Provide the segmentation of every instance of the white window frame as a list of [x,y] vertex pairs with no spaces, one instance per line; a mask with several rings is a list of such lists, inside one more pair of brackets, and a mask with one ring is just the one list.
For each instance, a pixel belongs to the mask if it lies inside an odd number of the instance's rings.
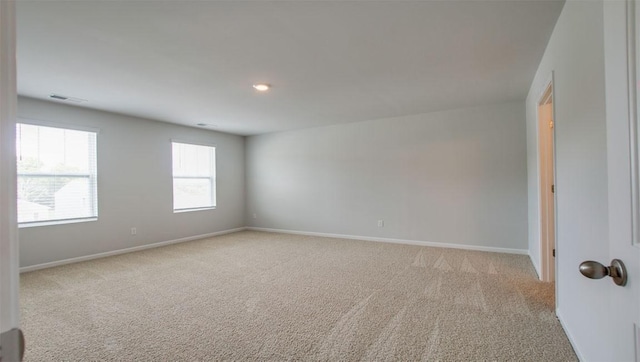
[[[90,133],[94,133],[95,137],[89,142],[89,147],[94,149],[95,158],[90,158],[90,172],[86,174],[54,174],[58,176],[76,178],[89,178],[90,206],[92,216],[76,218],[53,219],[38,221],[18,222],[18,227],[23,228],[45,226],[94,221],[98,221],[98,202],[97,169],[98,147],[98,137],[100,130],[96,128],[86,127],[62,123],[39,120],[18,118],[16,125],[16,131],[20,124],[43,127],[55,128],[64,130],[79,131]],[[32,173],[26,174],[17,172],[17,177],[25,176],[45,177],[54,175],[53,174],[39,173]]]
[[[171,154],[172,188],[172,207],[174,213],[178,213],[208,210],[215,210],[217,206],[217,146],[214,144],[200,142],[188,141],[177,139],[171,139]],[[214,153],[211,158],[212,161],[210,165],[210,176],[188,175],[183,175],[175,176],[173,168],[173,145],[177,143],[194,146],[202,146],[211,148],[210,152]],[[196,207],[178,208],[175,207],[175,179],[202,179],[209,180],[211,189],[211,206]]]

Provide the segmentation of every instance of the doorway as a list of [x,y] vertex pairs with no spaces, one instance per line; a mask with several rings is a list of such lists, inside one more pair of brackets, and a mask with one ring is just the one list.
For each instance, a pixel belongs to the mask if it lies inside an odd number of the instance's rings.
[[540,278],[546,282],[553,282],[555,279],[555,209],[555,189],[554,122],[553,81],[551,80],[547,86],[539,99],[538,106],[538,136],[539,164],[540,206],[540,239],[541,273]]

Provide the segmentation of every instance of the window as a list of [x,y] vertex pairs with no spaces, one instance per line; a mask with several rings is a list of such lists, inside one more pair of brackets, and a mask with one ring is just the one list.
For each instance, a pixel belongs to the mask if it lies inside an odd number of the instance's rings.
[[181,211],[206,208],[214,208],[216,204],[215,169],[215,147],[182,143],[172,142],[173,166],[173,197],[174,211]]
[[16,130],[18,222],[22,225],[41,222],[85,219],[97,217],[96,133],[69,129],[49,127],[18,123]]

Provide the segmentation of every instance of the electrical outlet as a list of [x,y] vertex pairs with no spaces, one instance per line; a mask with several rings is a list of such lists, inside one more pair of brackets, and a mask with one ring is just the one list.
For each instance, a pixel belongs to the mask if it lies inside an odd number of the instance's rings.
[[384,227],[384,220],[378,220],[379,221],[377,223],[378,227],[382,228],[380,227]]
[[132,227],[131,230],[131,235],[137,235],[137,229],[136,227]]
[[256,219],[257,218],[257,214],[255,213],[253,213],[253,219]]

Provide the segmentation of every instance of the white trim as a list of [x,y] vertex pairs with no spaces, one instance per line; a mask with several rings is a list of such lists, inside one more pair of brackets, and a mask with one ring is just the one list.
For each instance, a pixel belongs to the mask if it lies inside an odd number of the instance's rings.
[[[16,80],[16,22],[15,1],[0,1],[0,145],[0,210],[0,333],[19,327],[20,310],[19,305],[19,286],[18,263],[19,263],[17,230],[16,175],[15,131],[17,103]],[[9,346],[6,340],[0,340],[0,349],[5,351],[16,350],[15,345]],[[13,355],[7,355],[3,360],[13,359]]]
[[197,141],[199,140],[193,141],[187,140],[180,138],[172,138],[170,139],[171,143],[177,143],[189,145],[202,146],[216,148],[218,147],[216,143],[212,142],[204,141]]
[[20,268],[20,273],[27,272],[69,264],[123,254],[185,242],[218,236],[247,230],[265,232],[337,238],[401,244],[447,248],[491,252],[495,252],[523,255],[528,255],[528,250],[524,249],[501,248],[458,244],[444,243],[402,239],[383,238],[338,234],[297,231],[281,229],[264,228],[254,227],[241,227],[232,229],[171,240],[154,243],[128,248],[61,260],[57,261],[33,265]]
[[585,359],[578,348],[574,338],[567,327],[567,326],[563,319],[561,312],[559,308],[556,308],[556,316],[560,323],[575,353],[578,358],[579,361],[585,361],[588,359]]
[[20,273],[28,272],[48,268],[74,263],[96,259],[123,254],[133,252],[154,248],[185,242],[217,236],[238,232],[246,230],[246,227],[240,227],[216,232],[198,235],[160,242],[154,243],[128,248],[111,251],[67,259],[23,267],[20,268]]
[[636,57],[637,55],[636,23],[636,5],[634,1],[627,1],[625,12],[627,17],[626,21],[627,39],[627,87],[630,153],[631,187],[632,244],[636,245],[640,245],[640,195],[638,175],[640,166],[638,158],[640,156],[638,144],[639,129],[637,112],[638,102],[638,95],[636,90],[638,82],[637,74],[638,70],[638,66]]
[[456,244],[424,241],[403,239],[384,238],[365,236],[338,234],[314,232],[297,231],[291,230],[267,228],[255,227],[246,227],[246,230],[288,234],[314,236],[369,241],[390,243],[422,246],[446,248],[469,250],[515,254],[524,255],[528,255],[528,249],[518,249],[480,246],[460,244]]
[[[551,72],[546,83],[539,95],[536,105],[537,145],[537,156],[538,200],[539,262],[540,264],[538,272],[541,281],[548,282],[556,281],[557,259],[552,254],[553,249],[557,249],[557,215],[556,194],[547,188],[546,182],[551,178],[551,184],[557,187],[556,178],[556,162],[555,155],[556,145],[555,128],[556,130],[555,103],[555,96],[554,71]],[[541,132],[544,126],[545,130],[548,125],[540,123],[540,107],[550,99],[551,101],[551,119],[553,126],[550,131],[552,144],[544,141],[545,149],[541,149]],[[553,245],[551,245],[550,239],[548,231],[550,223],[548,217],[550,203],[553,203]],[[548,159],[547,151],[551,151],[551,161],[552,165],[551,175],[547,174],[548,166],[547,160],[542,161],[543,152],[546,159]],[[547,217],[545,222],[543,216]],[[542,168],[544,161],[544,171]]]
[[[209,210],[216,209],[218,200],[217,199],[217,146],[212,144],[211,145],[195,143],[189,143],[172,139],[171,142],[171,153],[172,175],[172,190],[173,212],[176,213],[196,211]],[[182,175],[176,176],[175,163],[176,149],[176,145],[203,147],[208,148],[210,158],[211,158],[209,166],[209,176],[196,176],[201,179],[208,179],[211,189],[210,201],[212,205],[201,207],[195,207],[177,208],[175,207],[176,201],[175,197],[176,187],[176,179],[191,177],[188,175]]]
[[540,261],[538,260],[534,260],[534,259],[529,252],[529,256],[531,261],[533,265],[538,278],[538,279],[542,281],[542,276],[540,268]]
[[189,208],[179,209],[175,209],[174,208],[173,213],[184,213],[197,211],[216,210],[216,206],[211,206],[207,207]]
[[17,123],[30,125],[61,129],[66,129],[70,130],[87,132],[94,133],[97,135],[100,134],[100,128],[92,127],[91,126],[79,125],[71,123],[67,123],[54,121],[49,121],[37,119],[18,116],[17,119]]
[[[539,109],[540,103],[550,87],[552,88],[552,102],[555,105],[555,92],[553,88],[554,82],[554,71],[552,70],[546,79],[541,85],[537,92],[535,107],[535,146],[536,172],[535,176],[537,189],[535,206],[536,216],[536,226],[538,237],[535,241],[535,245],[539,258],[536,260],[537,264],[533,263],[539,278],[542,282],[545,276],[543,272],[545,269],[543,265],[544,259],[543,237],[542,226],[542,204],[541,200],[543,191],[543,186],[540,179],[541,174],[540,139]],[[552,106],[552,117],[554,124],[554,137],[555,135],[555,106]],[[555,151],[554,153],[554,183],[555,181]]]
[[18,226],[19,229],[26,228],[38,227],[47,226],[53,226],[58,225],[69,224],[98,221],[98,217],[89,217],[87,218],[66,219],[56,220],[39,221],[31,222],[19,223]]
[[[41,177],[53,178],[63,176],[82,181],[86,180],[87,186],[89,205],[89,211],[90,215],[77,215],[55,218],[59,215],[46,215],[44,220],[27,221],[20,220],[20,210],[18,210],[18,220],[19,228],[28,227],[48,226],[52,225],[88,221],[94,221],[98,219],[98,202],[97,161],[98,157],[97,142],[98,133],[94,131],[81,130],[73,128],[65,128],[60,125],[22,122],[18,122],[16,126],[17,139],[14,143],[19,144],[19,148],[17,158],[22,161],[23,138],[35,142],[39,151],[35,159],[40,160],[41,146],[42,136],[39,130],[48,129],[55,130],[56,134],[51,136],[51,138],[65,145],[65,152],[63,156],[66,158],[67,147],[66,140],[67,132],[75,132],[80,137],[87,141],[84,155],[83,156],[82,147],[77,151],[81,157],[86,155],[87,165],[87,170],[74,172],[57,172],[54,170],[46,170],[38,169],[33,172],[20,172],[20,162],[18,162],[17,178],[19,182],[22,177],[27,178],[36,176]],[[29,134],[24,135],[25,127],[38,131],[35,135],[35,139]],[[57,210],[55,204],[49,208],[56,214]],[[79,210],[74,206],[69,211],[77,213]]]

